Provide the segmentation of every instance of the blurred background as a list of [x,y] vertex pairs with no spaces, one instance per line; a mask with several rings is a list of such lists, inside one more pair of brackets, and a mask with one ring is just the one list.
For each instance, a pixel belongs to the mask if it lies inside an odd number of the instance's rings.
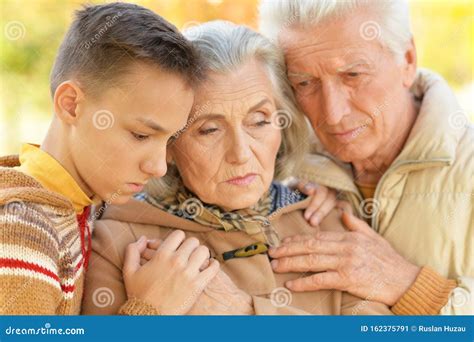
[[[55,54],[72,18],[73,11],[79,8],[86,0],[0,0],[0,22],[2,29],[0,36],[0,155],[17,153],[22,142],[40,143],[47,130],[52,114],[49,87],[49,74],[54,60]],[[474,122],[473,48],[474,44],[474,0],[410,0],[413,33],[416,41],[420,66],[435,70],[445,77],[455,91],[460,102],[472,122]],[[245,24],[257,28],[257,8],[258,0],[143,0],[141,1],[129,1],[152,9],[182,29],[208,20],[223,19]],[[87,3],[103,3],[112,1],[87,1]]]

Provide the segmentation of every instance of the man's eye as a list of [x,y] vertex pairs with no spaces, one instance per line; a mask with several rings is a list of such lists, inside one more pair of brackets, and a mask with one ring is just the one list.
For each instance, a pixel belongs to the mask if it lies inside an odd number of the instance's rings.
[[305,87],[309,85],[310,83],[310,81],[309,80],[305,80],[305,81],[298,82],[297,85],[299,87]]
[[351,78],[355,78],[361,75],[359,74],[361,73],[355,72],[348,72],[346,75]]
[[139,141],[143,141],[149,138],[149,136],[147,135],[137,134],[139,133],[132,132],[133,137],[137,140]]

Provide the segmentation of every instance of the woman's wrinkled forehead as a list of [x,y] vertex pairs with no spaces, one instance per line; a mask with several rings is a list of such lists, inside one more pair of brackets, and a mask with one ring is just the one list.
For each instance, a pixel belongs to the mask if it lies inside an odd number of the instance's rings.
[[267,103],[271,106],[275,105],[271,82],[265,70],[260,64],[249,62],[241,67],[227,73],[217,73],[211,74],[205,82],[197,89],[196,93],[192,116],[197,116],[210,113],[216,114],[237,113],[245,114],[259,104]]

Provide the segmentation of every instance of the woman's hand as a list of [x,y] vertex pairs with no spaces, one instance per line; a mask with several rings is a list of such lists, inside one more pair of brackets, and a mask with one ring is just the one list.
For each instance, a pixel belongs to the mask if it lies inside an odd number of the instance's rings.
[[[123,269],[123,276],[128,297],[136,297],[154,306],[164,315],[179,315],[186,314],[191,308],[211,280],[215,277],[219,270],[219,264],[216,260],[212,259],[207,266],[203,266],[209,258],[209,251],[207,247],[200,245],[196,238],[185,239],[184,231],[176,230],[169,235],[164,241],[152,241],[148,243],[146,238],[142,237],[136,242],[131,244],[127,247]],[[141,260],[149,260],[145,264],[140,265]]]
[[321,222],[337,204],[336,191],[328,188],[324,186],[319,185],[309,182],[304,182],[300,181],[297,185],[296,188],[304,194],[312,198],[309,204],[304,213],[304,217],[313,227],[317,227]]
[[253,302],[251,296],[238,288],[228,276],[221,270],[213,280],[208,285],[204,291],[200,296],[188,314],[195,315],[254,315]]

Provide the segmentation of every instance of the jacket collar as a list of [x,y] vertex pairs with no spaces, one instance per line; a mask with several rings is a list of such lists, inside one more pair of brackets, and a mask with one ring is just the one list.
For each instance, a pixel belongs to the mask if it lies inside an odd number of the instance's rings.
[[[153,206],[146,202],[133,199],[125,204],[119,205],[112,205],[107,208],[100,220],[115,220],[134,223],[156,225],[160,226],[180,229],[188,231],[199,232],[209,232],[214,230],[214,229],[190,220],[173,215]],[[304,200],[282,208],[271,214],[269,217],[270,222],[276,220],[283,215],[296,210],[306,208],[311,198],[308,198]]]

